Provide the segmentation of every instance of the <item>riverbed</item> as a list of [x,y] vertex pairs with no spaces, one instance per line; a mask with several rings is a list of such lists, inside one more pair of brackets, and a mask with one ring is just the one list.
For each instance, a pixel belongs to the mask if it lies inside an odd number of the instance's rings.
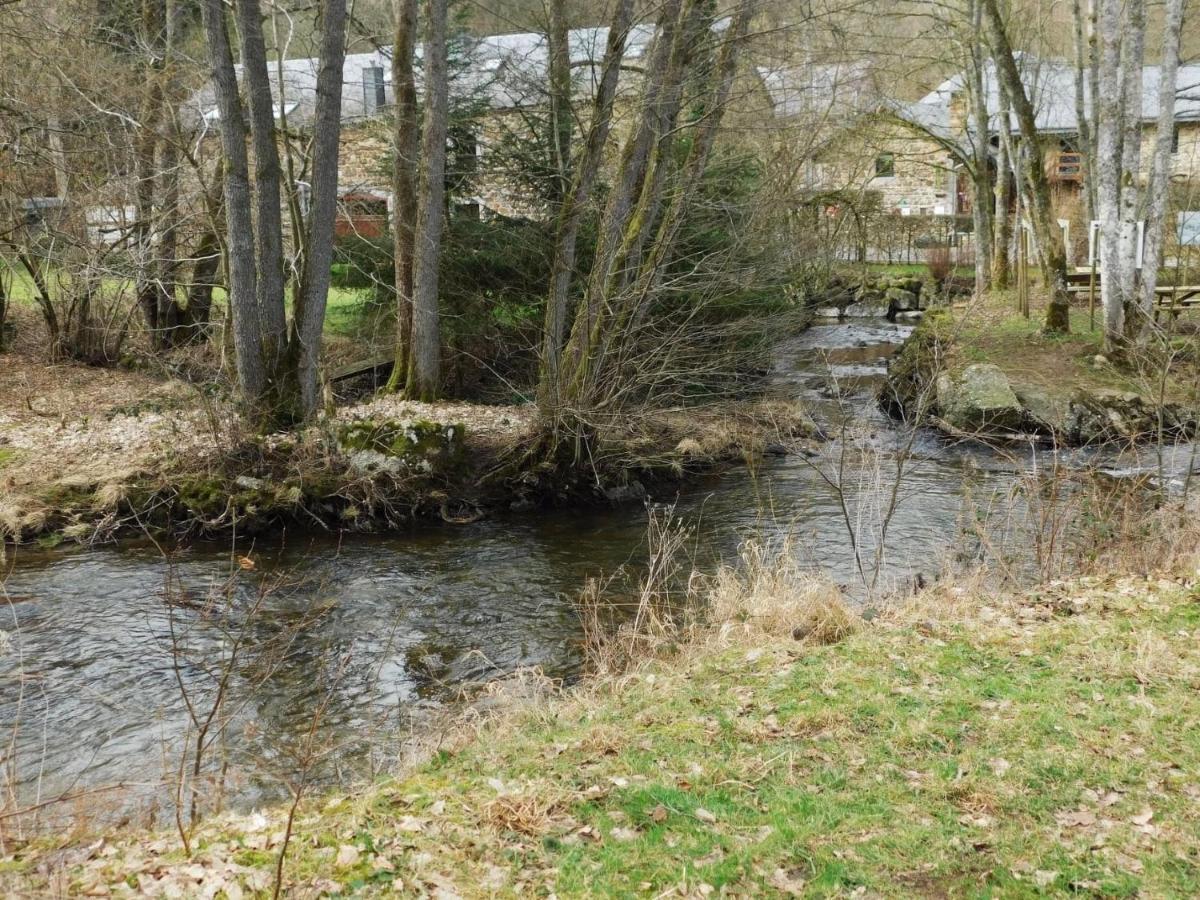
[[[580,627],[574,600],[587,579],[636,568],[646,559],[647,508],[629,505],[606,509],[538,511],[458,527],[422,525],[410,532],[377,536],[288,534],[269,542],[197,544],[169,553],[154,545],[133,543],[91,550],[17,551],[0,595],[0,622],[8,646],[0,656],[0,741],[15,750],[9,764],[23,803],[118,784],[123,801],[169,807],[184,736],[192,743],[223,680],[222,710],[209,734],[209,767],[222,767],[230,802],[244,806],[281,796],[314,717],[320,718],[316,746],[323,778],[364,777],[390,764],[407,730],[424,727],[423,711],[453,702],[465,688],[529,666],[568,679],[579,669]],[[1036,471],[1064,458],[1032,446],[1001,452],[950,444],[929,430],[904,428],[879,411],[874,398],[890,358],[912,329],[882,320],[822,321],[779,346],[772,388],[807,404],[829,438],[819,450],[768,458],[759,466],[709,477],[676,495],[651,498],[653,507],[670,506],[690,533],[687,545],[702,570],[735,559],[740,544],[750,535],[789,543],[804,564],[841,584],[860,603],[931,579],[961,559],[963,529],[986,512],[1018,544],[1024,508],[1020,486]],[[1116,475],[1144,471],[1148,463],[1135,459],[1104,462]],[[1076,454],[1066,461],[1078,467],[1092,462]]]

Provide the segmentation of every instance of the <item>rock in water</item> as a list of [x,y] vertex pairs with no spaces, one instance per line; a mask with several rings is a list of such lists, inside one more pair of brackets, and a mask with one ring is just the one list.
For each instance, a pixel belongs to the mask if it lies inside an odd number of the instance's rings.
[[1020,431],[1024,421],[1024,411],[1007,377],[997,366],[990,364],[972,364],[956,376],[946,373],[939,374],[936,385],[936,397],[941,416],[952,427],[965,432]]
[[919,299],[917,294],[900,288],[889,288],[885,295],[892,313],[907,312],[919,309]]
[[881,300],[864,300],[850,304],[843,311],[844,317],[857,318],[882,318],[887,316],[889,309],[888,301],[880,299]]

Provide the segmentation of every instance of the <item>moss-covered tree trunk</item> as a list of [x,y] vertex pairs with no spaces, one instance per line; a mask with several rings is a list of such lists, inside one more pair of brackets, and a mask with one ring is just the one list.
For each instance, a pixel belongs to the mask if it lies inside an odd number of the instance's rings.
[[448,90],[447,28],[448,7],[447,0],[425,0],[425,41],[423,49],[425,70],[421,160],[415,240],[412,337],[405,391],[408,398],[428,401],[437,398],[441,387],[441,348],[438,268],[445,216],[445,176],[449,105]]
[[417,168],[419,160],[419,132],[417,99],[413,61],[416,41],[418,0],[394,0],[395,30],[391,68],[394,102],[392,187],[393,199],[394,282],[396,294],[396,357],[387,389],[394,392],[403,384],[408,369],[413,317],[413,279],[417,206]]

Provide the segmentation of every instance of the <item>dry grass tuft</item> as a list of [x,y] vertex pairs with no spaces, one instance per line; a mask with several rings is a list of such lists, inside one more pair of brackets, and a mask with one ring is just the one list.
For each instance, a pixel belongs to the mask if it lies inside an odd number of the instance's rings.
[[491,827],[503,832],[511,832],[534,837],[539,837],[556,830],[556,817],[563,813],[559,803],[528,795],[502,795],[488,803],[484,811],[484,818]]
[[740,566],[724,566],[703,584],[702,592],[708,620],[718,641],[725,642],[765,636],[778,638],[787,637],[818,645],[835,643],[858,630],[862,623],[860,615],[848,606],[838,587],[827,579],[803,570],[797,565],[789,541],[778,545],[752,540],[742,545]]

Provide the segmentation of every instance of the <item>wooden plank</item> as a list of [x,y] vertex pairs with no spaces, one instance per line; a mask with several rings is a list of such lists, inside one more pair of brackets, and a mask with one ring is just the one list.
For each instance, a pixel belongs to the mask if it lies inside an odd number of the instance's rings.
[[333,371],[327,378],[330,383],[368,374],[383,375],[385,370],[390,370],[394,364],[394,356],[379,357],[372,360],[349,364]]

